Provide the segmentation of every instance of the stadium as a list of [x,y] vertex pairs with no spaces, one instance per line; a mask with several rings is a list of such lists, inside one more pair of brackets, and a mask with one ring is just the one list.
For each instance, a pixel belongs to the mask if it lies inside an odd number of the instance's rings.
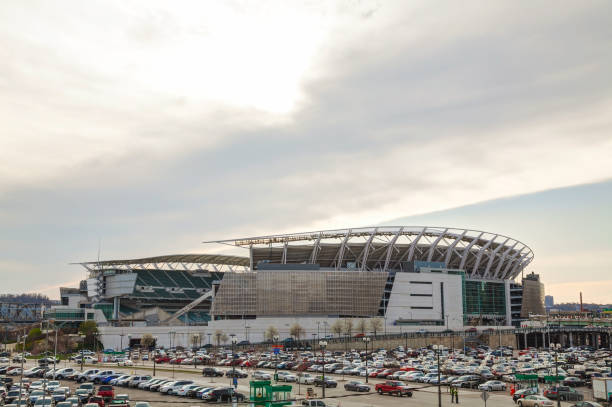
[[61,289],[62,305],[47,312],[46,318],[63,319],[72,318],[95,319],[101,328],[103,341],[111,347],[119,346],[117,338],[133,333],[130,340],[138,341],[138,336],[148,332],[159,336],[170,331],[187,336],[189,332],[197,332],[203,336],[219,330],[237,335],[240,340],[261,341],[267,326],[275,326],[282,337],[289,337],[289,326],[298,322],[310,337],[311,333],[325,334],[336,320],[346,318],[381,318],[385,331],[464,329],[471,326],[516,326],[531,313],[543,313],[544,288],[536,274],[523,275],[534,256],[532,250],[518,240],[499,234],[466,229],[414,226],[385,226],[263,236],[203,242],[228,245],[244,250],[245,256],[202,254],[171,255],[125,260],[110,260],[78,263],[86,269],[88,276],[76,289]]

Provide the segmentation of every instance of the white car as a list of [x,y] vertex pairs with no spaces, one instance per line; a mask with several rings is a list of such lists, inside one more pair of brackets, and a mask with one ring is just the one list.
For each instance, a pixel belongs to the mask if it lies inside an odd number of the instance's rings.
[[178,396],[182,396],[182,397],[186,396],[188,391],[194,389],[201,387],[203,387],[201,385],[197,384],[188,384],[190,385],[186,385],[179,388],[174,394]]
[[261,371],[256,371],[252,374],[252,378],[255,380],[271,380],[271,375],[265,372]]
[[312,375],[308,373],[301,373],[298,378],[298,382],[302,384],[314,384],[315,377]]
[[47,384],[47,391],[51,393],[60,387],[61,387],[61,383],[58,381],[49,381]]
[[0,357],[0,363],[10,363],[10,360],[8,358],[4,357]]
[[90,375],[92,377],[101,371],[98,369],[90,369],[85,371],[77,376],[76,381],[77,383],[81,383],[91,380],[89,379]]
[[479,385],[478,388],[479,390],[494,391],[498,390],[501,391],[505,391],[507,386],[504,382],[496,380],[491,380],[486,382]]
[[142,383],[148,382],[148,381],[152,379],[152,377],[150,376],[135,376],[131,377],[128,383],[128,387],[135,388],[136,388]]
[[133,361],[129,359],[126,359],[119,362],[118,361],[118,366],[134,366],[134,365]]
[[22,373],[22,369],[20,368],[16,368],[12,370],[7,374],[15,376],[23,374]]
[[109,383],[110,384],[115,386],[118,385],[119,382],[123,380],[132,377],[129,375],[123,375],[113,379],[111,379]]
[[190,380],[178,380],[180,381],[176,381],[170,382],[160,387],[159,393],[165,394],[172,395],[182,387],[186,385],[193,384],[194,382]]
[[64,369],[59,369],[56,374],[55,378],[59,380],[64,379],[69,376],[74,374],[75,372],[76,371],[72,368],[62,368]]

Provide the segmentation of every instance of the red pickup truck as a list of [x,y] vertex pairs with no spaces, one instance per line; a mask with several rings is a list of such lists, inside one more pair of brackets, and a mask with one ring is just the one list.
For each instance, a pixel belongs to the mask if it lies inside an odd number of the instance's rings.
[[413,394],[410,388],[406,386],[400,381],[387,381],[383,383],[376,384],[375,389],[381,395],[386,393],[392,395],[405,396],[411,397]]
[[109,400],[114,398],[115,397],[114,390],[113,386],[109,385],[101,385],[98,390],[98,396],[104,398],[105,400]]
[[161,356],[157,358],[156,357],[155,362],[159,364],[160,363],[166,363],[170,361],[170,358],[167,356]]

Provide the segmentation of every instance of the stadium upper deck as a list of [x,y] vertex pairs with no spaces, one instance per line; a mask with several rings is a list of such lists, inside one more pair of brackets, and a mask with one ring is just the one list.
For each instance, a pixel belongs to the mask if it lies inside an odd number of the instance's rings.
[[206,242],[230,244],[250,249],[250,269],[255,271],[260,263],[293,264],[319,264],[321,268],[336,269],[355,269],[365,271],[407,271],[413,261],[444,262],[448,268],[465,270],[467,278],[514,279],[532,261],[534,256],[531,249],[519,241],[503,235],[474,230],[438,227],[408,226],[384,226],[376,227],[319,231],[302,233],[274,235]]

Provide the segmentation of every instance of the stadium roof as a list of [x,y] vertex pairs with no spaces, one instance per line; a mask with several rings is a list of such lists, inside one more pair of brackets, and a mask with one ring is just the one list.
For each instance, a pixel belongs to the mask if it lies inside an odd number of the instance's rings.
[[91,271],[104,268],[113,268],[130,270],[147,269],[181,270],[192,271],[245,271],[249,269],[250,261],[249,257],[210,254],[176,254],[134,259],[97,261],[74,263],[72,264],[79,264]]
[[204,243],[221,243],[250,248],[254,268],[261,261],[284,264],[291,263],[317,263],[322,267],[339,269],[352,268],[363,270],[378,270],[382,271],[403,270],[412,261],[444,262],[448,268],[465,270],[467,275],[472,278],[495,279],[514,279],[532,261],[534,256],[531,249],[519,241],[500,234],[474,230],[445,227],[411,226],[382,226],[375,227],[333,230],[264,236],[217,241]]

